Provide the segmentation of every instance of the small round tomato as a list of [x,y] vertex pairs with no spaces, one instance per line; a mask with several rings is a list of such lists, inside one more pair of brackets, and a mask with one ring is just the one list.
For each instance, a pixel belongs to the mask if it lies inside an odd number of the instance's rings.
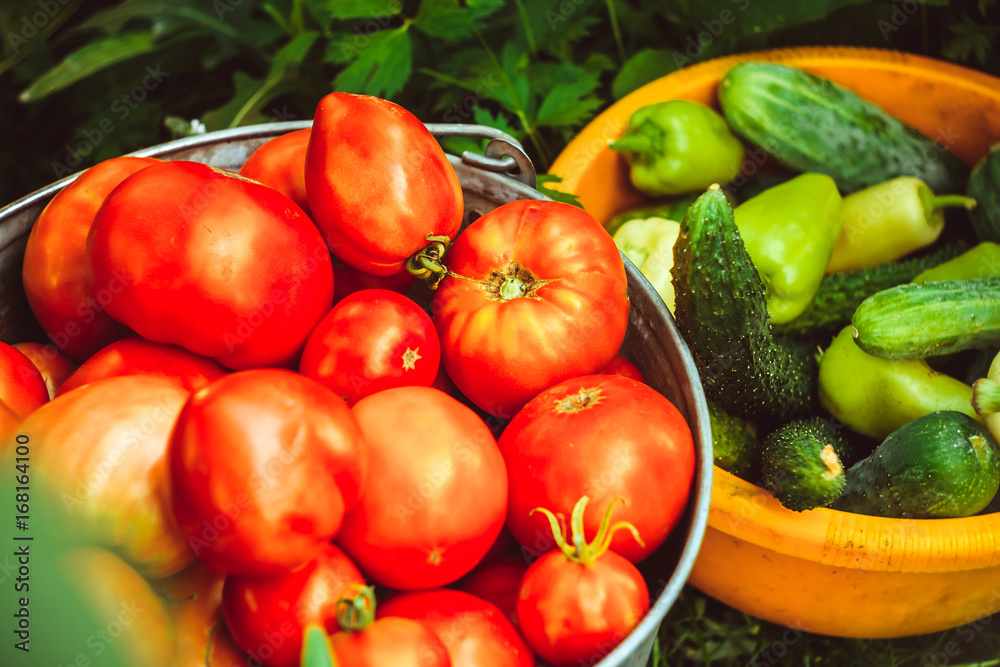
[[495,416],[509,419],[537,393],[565,379],[602,371],[620,350],[627,327],[629,306],[626,273],[617,247],[597,220],[580,208],[559,202],[521,200],[502,205],[473,222],[452,245],[443,260],[449,271],[438,287],[433,302],[434,319],[440,337],[443,363],[458,389],[479,407]]
[[459,583],[460,589],[494,605],[502,611],[511,622],[516,622],[516,608],[520,583],[529,566],[526,556],[519,553],[511,553],[490,563],[479,566]]
[[335,545],[327,543],[316,559],[297,569],[271,577],[227,576],[223,595],[223,607],[227,625],[234,638],[253,658],[273,667],[298,667],[304,631],[309,624],[321,625],[329,633],[339,630],[336,614],[337,601],[353,585],[364,585],[364,578],[350,559]]
[[369,289],[352,294],[336,305],[320,322],[307,341],[300,363],[299,371],[320,382],[345,399],[351,406],[363,397],[394,387],[407,386],[430,386],[434,380],[440,363],[440,346],[432,320],[417,304],[405,296],[389,290]]
[[353,507],[362,491],[366,469],[363,437],[347,405],[327,388],[295,372],[280,369],[256,369],[225,375],[192,396],[179,416],[167,452],[173,513],[195,554],[222,572],[251,575],[275,575],[315,559],[339,528],[345,511]]
[[29,358],[39,371],[46,385],[50,399],[54,397],[62,385],[74,370],[76,366],[73,362],[52,345],[33,342],[23,342],[12,346]]
[[444,644],[454,667],[534,667],[535,659],[516,629],[500,609],[488,602],[466,592],[447,589],[438,589],[395,595],[381,604],[377,614],[378,618],[402,617],[418,621],[430,628]]
[[117,341],[97,352],[77,369],[64,383],[58,393],[62,394],[82,385],[109,377],[136,375],[150,375],[174,379],[188,391],[195,392],[206,386],[213,380],[226,374],[228,370],[213,360],[193,353],[179,346],[152,342],[138,336],[134,336]]
[[19,418],[24,419],[44,404],[49,401],[49,392],[42,375],[33,362],[23,353],[9,344],[0,342],[0,398]]
[[212,358],[231,369],[289,365],[296,361],[310,332],[332,306],[333,278],[330,255],[315,225],[294,202],[276,190],[226,171],[195,162],[173,161],[150,166],[125,179],[109,196],[95,216],[86,248],[97,285],[115,284],[113,298],[104,306],[109,314],[149,340],[179,345],[197,354]]
[[31,466],[51,484],[73,526],[87,542],[112,547],[145,576],[164,577],[180,571],[194,559],[182,533],[177,529],[163,500],[165,493],[165,454],[172,428],[190,394],[175,382],[161,378],[138,376],[105,379],[53,399],[31,414],[21,425],[21,431],[31,437]]
[[22,274],[25,293],[33,313],[52,342],[68,357],[81,361],[108,344],[129,334],[128,328],[112,318],[103,308],[114,298],[116,283],[96,282],[87,260],[86,245],[89,232],[97,212],[111,191],[127,177],[161,161],[153,158],[119,157],[104,161],[88,169],[53,197],[34,223],[25,250]]
[[308,198],[314,220],[326,239],[331,252],[343,262],[368,273],[386,276],[400,273],[409,258],[428,245],[428,236],[454,237],[459,231],[464,211],[461,185],[455,171],[437,140],[413,114],[392,102],[369,96],[332,92],[321,99],[317,107],[307,150],[305,179]]
[[279,136],[266,142],[251,154],[239,171],[241,175],[264,184],[284,194],[297,204],[309,215],[309,209],[305,186],[305,160],[311,129],[306,128]]
[[618,375],[625,377],[630,378],[639,382],[645,382],[645,378],[636,365],[631,362],[619,353],[615,357],[612,361],[602,372],[603,374]]
[[[499,440],[509,475],[509,505],[507,525],[519,543],[531,552],[540,555],[553,547],[545,519],[530,512],[537,507],[546,507],[568,516],[581,495],[588,495],[599,508],[607,505],[614,497],[622,497],[626,505],[618,510],[619,517],[635,525],[643,536],[645,547],[619,533],[610,548],[636,563],[648,556],[664,541],[684,512],[694,476],[695,452],[691,431],[683,416],[671,402],[649,386],[619,375],[592,375],[563,382],[537,395],[508,425]],[[593,534],[600,522],[600,515],[596,509],[586,516],[587,534]]]
[[356,507],[346,515],[336,540],[372,580],[392,588],[408,590],[438,586],[453,582],[471,570],[488,550],[502,528],[506,505],[506,470],[492,434],[482,420],[469,408],[440,391],[429,387],[398,387],[363,398],[352,409],[368,445],[370,475],[366,491]]
[[583,509],[588,501],[585,496],[575,507],[572,521],[573,541],[568,544],[554,515],[547,512],[559,550],[550,551],[532,564],[524,575],[519,589],[516,611],[519,626],[529,646],[543,659],[554,667],[567,667],[579,665],[595,665],[614,649],[641,620],[650,607],[648,588],[639,571],[631,562],[606,548],[612,506],[608,509],[593,541],[587,544],[583,538]]
[[335,289],[334,290],[334,305],[348,296],[362,290],[369,289],[385,289],[404,294],[415,282],[415,276],[406,270],[387,276],[376,276],[362,271],[343,263],[338,260],[334,262],[333,268]]

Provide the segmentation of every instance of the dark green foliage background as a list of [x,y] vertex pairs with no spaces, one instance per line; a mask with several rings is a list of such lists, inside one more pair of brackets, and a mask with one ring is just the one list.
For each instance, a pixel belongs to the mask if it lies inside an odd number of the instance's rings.
[[[601,109],[646,82],[682,67],[726,54],[783,46],[835,44],[904,50],[999,74],[1000,7],[995,0],[808,0],[270,0],[4,0],[0,5],[0,120],[0,203],[9,203],[61,177],[103,160],[193,132],[271,121],[310,119],[318,99],[332,90],[370,93],[395,100],[427,122],[474,122],[496,126],[518,136],[542,172],[574,134]],[[840,640],[799,633],[757,620],[711,600],[688,587],[664,623],[654,660],[657,665],[902,665],[1000,665],[1000,629],[991,620],[937,635],[897,640]]]
[[[479,122],[506,129],[523,141],[540,171],[544,171],[572,135],[599,110],[645,82],[684,66],[725,54],[778,46],[835,44],[897,49],[943,58],[993,73],[1000,73],[1000,60],[993,46],[1000,32],[996,0],[945,1],[785,0],[303,0],[6,0],[0,4],[0,104],[5,129],[0,144],[0,202],[8,203],[52,181],[104,159],[159,143],[191,131],[190,121],[197,119],[208,131],[272,120],[309,119],[319,98],[332,90],[370,93],[398,101],[427,122]],[[156,83],[147,68],[163,76]]]

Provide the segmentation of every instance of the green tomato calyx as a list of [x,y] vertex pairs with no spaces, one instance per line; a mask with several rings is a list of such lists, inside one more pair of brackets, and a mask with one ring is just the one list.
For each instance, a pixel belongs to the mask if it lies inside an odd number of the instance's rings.
[[514,261],[508,261],[503,267],[490,273],[485,279],[479,281],[479,285],[487,299],[491,301],[504,302],[519,298],[539,298],[537,292],[544,285],[552,281],[535,277],[529,269]]
[[372,624],[375,617],[375,596],[372,587],[357,584],[353,584],[347,588],[342,596],[337,602],[335,610],[337,622],[343,630],[354,631],[360,631]]
[[555,515],[549,510],[541,507],[533,509],[529,515],[539,512],[545,515],[550,524],[556,544],[566,558],[573,562],[586,566],[590,566],[607,551],[615,532],[620,529],[629,530],[639,546],[646,547],[634,525],[622,520],[611,525],[611,516],[616,502],[625,500],[619,496],[614,498],[608,506],[594,539],[590,543],[586,542],[583,525],[585,508],[590,499],[584,495],[574,506],[571,518],[571,544],[566,539],[565,517],[561,514]]
[[419,279],[426,281],[431,289],[436,289],[440,282],[449,275],[448,269],[442,262],[443,257],[450,243],[450,238],[445,236],[426,235],[429,244],[407,259],[405,266],[407,271]]

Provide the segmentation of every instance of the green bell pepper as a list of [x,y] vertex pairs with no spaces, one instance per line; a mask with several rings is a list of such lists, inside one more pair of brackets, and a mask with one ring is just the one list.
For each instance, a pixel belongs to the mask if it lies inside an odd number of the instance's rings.
[[623,136],[610,144],[611,148],[624,153],[631,167],[630,174],[633,185],[641,191],[653,196],[668,196],[704,190],[713,183],[726,184],[736,177],[742,165],[744,153],[744,146],[731,132],[722,116],[706,105],[686,100],[671,100],[641,107],[633,113]]
[[850,326],[845,326],[823,353],[819,366],[818,384],[820,404],[835,418],[856,432],[881,440],[910,420],[940,410],[954,410],[977,418],[972,406],[973,387],[949,376],[935,371],[923,359],[891,360],[867,355],[854,341]]
[[832,178],[824,174],[806,173],[769,189],[735,208],[733,212],[736,224],[748,252],[766,288],[768,310],[772,324],[785,323],[800,315],[809,305],[825,272],[831,252],[840,232],[842,199]]

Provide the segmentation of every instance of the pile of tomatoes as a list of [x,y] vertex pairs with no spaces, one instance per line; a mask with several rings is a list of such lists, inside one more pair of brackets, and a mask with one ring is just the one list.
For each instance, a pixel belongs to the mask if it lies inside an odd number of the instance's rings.
[[693,437],[680,412],[619,355],[630,311],[624,266],[616,246],[597,221],[580,208],[548,201],[514,201],[487,213],[462,230],[463,196],[459,181],[438,143],[415,117],[397,105],[371,97],[332,93],[319,103],[313,127],[266,142],[237,173],[194,162],[122,157],[92,167],[53,198],[32,229],[22,266],[30,307],[53,344],[0,345],[0,425],[6,442],[30,442],[32,473],[51,487],[91,552],[80,561],[133,571],[168,607],[177,641],[135,659],[145,665],[297,665],[335,656],[340,665],[512,666],[596,664],[636,626],[650,606],[647,585],[635,566],[661,546],[683,514],[694,474]]

